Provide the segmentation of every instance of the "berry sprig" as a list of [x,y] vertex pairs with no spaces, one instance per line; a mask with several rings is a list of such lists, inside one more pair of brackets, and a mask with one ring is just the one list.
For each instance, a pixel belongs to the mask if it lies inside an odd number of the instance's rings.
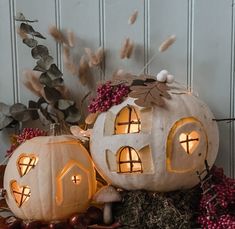
[[212,194],[207,193],[202,196],[199,206],[199,210],[200,214],[198,218],[198,223],[202,225],[203,228],[212,229],[235,229],[235,210],[234,212],[235,206],[235,179],[230,178],[225,176],[222,169],[214,166],[211,171],[212,175],[213,175],[212,180],[213,189],[216,196],[216,201],[217,205],[213,204],[216,202],[211,202],[208,204],[209,200],[213,197]]
[[88,105],[89,112],[94,113],[98,111],[103,112],[107,111],[111,106],[120,104],[123,100],[128,95],[129,91],[129,87],[123,84],[115,85],[116,86],[112,85],[111,84],[110,80],[105,83],[100,85],[99,86],[97,89],[97,97],[92,99],[92,100],[89,106]]
[[47,134],[46,132],[38,128],[24,128],[22,132],[18,135],[15,135],[14,137],[14,141],[10,147],[11,148],[7,150],[6,157],[10,157],[13,153],[16,148],[21,144],[27,140],[31,139],[38,136],[46,136]]

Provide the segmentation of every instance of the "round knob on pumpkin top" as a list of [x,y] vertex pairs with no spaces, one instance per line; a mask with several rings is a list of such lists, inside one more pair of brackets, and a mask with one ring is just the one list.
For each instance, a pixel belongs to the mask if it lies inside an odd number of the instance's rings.
[[167,78],[168,72],[167,70],[163,70],[159,72],[156,77],[159,82],[166,82]]
[[168,74],[167,77],[166,82],[170,84],[174,82],[175,76],[170,74]]

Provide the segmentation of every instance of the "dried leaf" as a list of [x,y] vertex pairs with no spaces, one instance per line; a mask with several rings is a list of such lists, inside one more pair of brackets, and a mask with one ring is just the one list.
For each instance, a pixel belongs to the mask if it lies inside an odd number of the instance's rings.
[[130,16],[128,20],[128,24],[130,25],[134,24],[137,18],[138,14],[138,10],[135,10],[131,16]]
[[57,78],[51,78],[48,74],[48,72],[45,72],[41,74],[39,79],[40,83],[49,87],[54,87],[59,86],[63,83],[63,79],[61,77]]
[[49,104],[47,107],[47,111],[50,117],[56,121],[56,122],[60,122],[59,121],[64,119],[64,113],[58,109],[56,109],[53,105]]
[[85,56],[82,56],[80,60],[79,71],[79,78],[83,86],[84,85],[86,84],[89,77],[91,77],[91,73],[89,65],[86,59],[85,60]]
[[120,58],[122,59],[126,58],[130,58],[133,51],[134,45],[133,41],[131,40],[129,39],[131,38],[126,38],[123,43],[120,51]]
[[94,113],[90,113],[87,117],[86,116],[85,123],[89,125],[94,124],[96,120],[100,113],[99,111],[98,111]]
[[162,43],[159,47],[159,52],[163,52],[167,50],[176,40],[176,36],[174,35],[172,35],[169,37],[164,41]]
[[133,81],[138,77],[134,75],[133,75],[122,70],[117,70],[119,71],[114,72],[112,79],[112,83],[111,83],[113,86],[121,84],[124,84],[128,86],[132,85]]
[[73,31],[69,30],[67,31],[67,35],[68,43],[69,47],[73,48],[75,45],[76,36],[75,35]]
[[36,40],[32,38],[25,38],[23,39],[23,43],[25,43],[28,47],[32,48],[36,47],[38,43],[37,40]]
[[68,43],[65,37],[62,32],[58,30],[56,26],[50,26],[49,29],[49,33],[57,42],[62,44],[65,43],[63,44],[68,44]]
[[146,83],[145,85],[139,86],[134,86],[130,87],[131,92],[129,94],[130,97],[137,98],[134,102],[139,106],[144,107],[150,107],[154,105],[160,106],[164,106],[165,102],[163,99],[163,98],[170,99],[171,97],[167,91],[170,88],[163,83],[162,83],[156,81],[151,83]]

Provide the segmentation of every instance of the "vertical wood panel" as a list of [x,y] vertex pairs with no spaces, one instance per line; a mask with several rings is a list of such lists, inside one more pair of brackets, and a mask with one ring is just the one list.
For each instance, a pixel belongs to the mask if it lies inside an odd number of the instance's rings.
[[[13,60],[12,39],[12,23],[10,11],[10,0],[2,0],[0,3],[0,48],[1,52],[0,63],[0,67],[1,71],[0,76],[0,101],[10,105],[14,102],[14,80],[13,82],[14,77],[13,70],[14,68],[12,58]],[[4,158],[4,156],[9,144],[9,135],[12,130],[4,130],[0,132],[0,163]]]
[[[112,73],[117,69],[123,69],[132,72],[136,74],[143,68],[144,64],[144,42],[145,38],[144,33],[144,1],[128,0],[128,5],[126,0],[104,0],[104,7],[105,27],[104,29],[105,35],[104,39],[106,52],[106,69],[105,73],[107,79],[112,77]],[[135,45],[134,52],[130,59],[120,59],[120,50],[124,39],[128,37],[133,40]],[[138,10],[138,17],[136,21],[133,25],[128,25],[128,18],[133,14],[134,10]]]
[[[56,44],[52,38],[48,34],[48,26],[52,24],[55,25],[55,0],[39,0],[41,1],[35,0],[22,0],[18,1],[14,0],[15,2],[15,12],[22,12],[27,18],[32,19],[37,19],[40,21],[37,23],[33,23],[32,25],[36,31],[38,31],[42,34],[48,39],[45,40],[41,39],[37,39],[39,43],[44,45],[48,47],[51,57],[52,55],[56,62],[57,58],[56,53]],[[22,74],[25,69],[32,69],[36,64],[36,60],[33,59],[31,55],[31,49],[22,43],[21,37],[17,36],[17,52],[18,72],[17,72],[19,84],[19,96],[21,102],[27,104],[29,99],[37,99],[30,91],[26,89],[22,83],[23,79],[23,74]],[[21,23],[16,23],[19,25]]]
[[[232,25],[232,0],[226,0],[222,1],[218,0],[196,0],[194,3],[194,28],[193,61],[193,87],[195,91],[199,93],[200,97],[208,104],[217,118],[230,117],[231,113],[230,107],[231,77],[231,39],[232,35],[231,31]],[[231,124],[223,123],[219,123],[220,137],[220,148],[217,160],[217,164],[224,167],[226,174],[231,175],[230,164],[230,154],[231,146],[230,137],[231,131],[230,133]]]
[[[166,69],[170,72],[176,76],[176,80],[186,85],[187,83],[187,49],[188,27],[188,0],[181,0],[177,1],[173,0],[150,0],[149,7],[150,16],[149,14],[150,25],[149,34],[150,45],[149,60],[153,55],[157,54],[156,59],[150,64],[149,68],[149,72],[153,74],[157,74],[161,69]],[[158,48],[162,41],[164,41],[168,36],[174,34],[175,34],[177,38],[176,42],[170,49],[163,53],[158,53]]]

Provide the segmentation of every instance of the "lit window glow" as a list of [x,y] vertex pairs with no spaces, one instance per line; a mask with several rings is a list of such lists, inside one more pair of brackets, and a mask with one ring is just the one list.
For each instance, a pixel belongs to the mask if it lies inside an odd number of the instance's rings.
[[32,169],[35,167],[38,161],[38,157],[37,157],[33,155],[25,156],[24,154],[23,156],[19,156],[21,157],[19,158],[17,163],[18,165],[18,170],[20,174],[21,177],[25,175]]
[[77,185],[79,185],[81,181],[81,175],[77,174],[78,175],[73,175],[71,178],[72,182]]
[[138,154],[132,147],[127,146],[122,148],[121,148],[118,153],[118,157],[119,173],[141,173],[143,172],[142,168],[142,164],[140,158]]
[[132,133],[136,133],[140,132],[141,123],[137,113],[134,107],[128,105],[122,109],[117,115],[115,122],[115,134],[121,134]]
[[199,141],[199,134],[195,131],[194,131],[190,133],[181,133],[179,137],[179,141],[181,145],[187,154],[192,154],[197,145],[198,145]]
[[24,204],[22,203],[25,203],[29,199],[31,194],[31,190],[30,190],[29,186],[19,186],[17,182],[15,180],[11,182],[11,187],[12,193],[16,202],[19,208],[20,207]]

